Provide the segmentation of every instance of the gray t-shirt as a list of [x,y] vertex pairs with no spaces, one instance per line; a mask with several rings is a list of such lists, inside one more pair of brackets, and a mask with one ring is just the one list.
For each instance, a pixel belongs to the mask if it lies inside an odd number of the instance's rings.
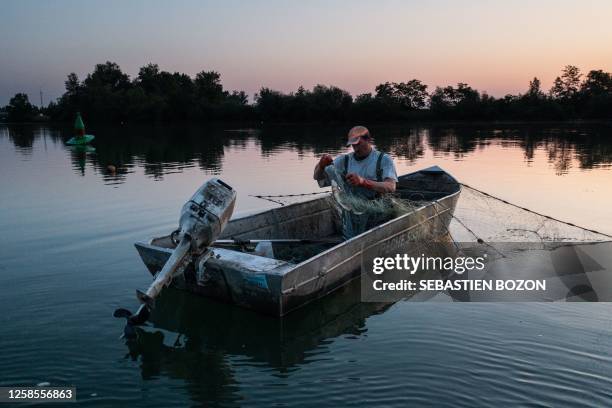
[[[334,159],[333,164],[338,174],[343,174],[345,167],[345,157],[348,156],[348,168],[347,173],[353,173],[370,180],[377,181],[376,166],[380,152],[373,148],[370,153],[366,158],[359,160],[355,159],[354,152],[340,155]],[[381,164],[382,174],[382,180],[391,179],[397,182],[398,180],[397,174],[393,160],[388,154],[384,154]],[[372,198],[377,195],[374,191],[359,187],[353,191],[365,197]],[[324,181],[318,184],[322,187],[331,185],[327,176]]]

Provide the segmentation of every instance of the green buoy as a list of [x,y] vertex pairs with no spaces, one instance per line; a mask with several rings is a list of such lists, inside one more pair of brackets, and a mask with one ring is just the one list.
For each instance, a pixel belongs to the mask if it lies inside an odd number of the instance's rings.
[[80,112],[77,112],[77,116],[74,124],[75,136],[68,140],[67,143],[69,145],[84,145],[89,143],[96,137],[93,135],[85,134],[85,127],[83,121],[81,117]]

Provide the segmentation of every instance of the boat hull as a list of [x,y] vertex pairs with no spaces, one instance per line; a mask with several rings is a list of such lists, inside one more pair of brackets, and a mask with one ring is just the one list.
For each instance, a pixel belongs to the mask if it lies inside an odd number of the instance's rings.
[[[428,174],[423,171],[406,175],[406,184],[411,186],[410,194],[419,194],[421,198],[432,199],[412,211],[386,222],[348,240],[342,242],[299,263],[295,263],[225,248],[214,248],[215,255],[200,266],[196,258],[190,264],[183,275],[173,281],[174,286],[201,295],[232,303],[273,316],[283,316],[303,306],[336,290],[361,275],[363,257],[374,252],[378,256],[395,253],[402,247],[417,239],[439,239],[447,236],[448,228],[462,189],[453,177],[440,170],[435,173]],[[337,211],[326,197],[271,210],[230,221],[221,238],[244,239],[258,239],[307,238],[331,236],[340,229]],[[135,246],[148,269],[154,275],[160,270],[172,253],[172,241],[163,236],[147,242],[137,242]],[[420,183],[426,187],[421,190],[413,188]],[[439,186],[435,187],[434,179],[438,180]],[[403,181],[400,176],[400,188]],[[424,179],[419,180],[414,174]]]

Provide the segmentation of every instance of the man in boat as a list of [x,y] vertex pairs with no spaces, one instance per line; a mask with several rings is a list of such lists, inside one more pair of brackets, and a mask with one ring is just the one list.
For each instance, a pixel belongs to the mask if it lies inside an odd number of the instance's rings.
[[375,149],[369,130],[363,126],[354,126],[348,133],[346,146],[353,146],[353,152],[341,155],[335,158],[328,154],[323,155],[314,169],[314,179],[318,181],[320,187],[330,186],[330,180],[326,173],[327,166],[333,165],[337,173],[344,175],[348,184],[352,186],[353,193],[368,199],[377,198],[384,194],[396,192],[397,174],[393,160],[390,156]]

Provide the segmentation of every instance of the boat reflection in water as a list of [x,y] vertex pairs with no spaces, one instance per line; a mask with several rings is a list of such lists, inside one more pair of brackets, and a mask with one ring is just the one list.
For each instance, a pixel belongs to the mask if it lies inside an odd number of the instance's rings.
[[275,318],[168,287],[158,299],[150,319],[152,327],[136,328],[137,337],[127,342],[129,353],[125,356],[139,362],[143,380],[154,380],[160,377],[183,380],[185,389],[194,401],[206,404],[212,401],[219,403],[238,402],[240,398],[235,364],[269,367],[274,376],[284,376],[297,367],[317,360],[313,355],[327,353],[329,349],[324,346],[342,335],[360,336],[367,331],[366,320],[371,316],[382,313],[390,307],[392,303],[365,303],[360,301],[360,285],[357,279],[329,296],[296,311],[286,318]]
[[[284,379],[295,376],[297,370],[308,374],[307,365],[335,358],[327,354],[338,349],[330,345],[343,338],[361,339],[368,332],[369,318],[387,312],[394,304],[362,302],[361,281],[355,280],[330,295],[313,302],[283,318],[270,317],[250,310],[223,303],[170,287],[158,298],[150,320],[153,327],[136,328],[137,337],[127,342],[129,352],[126,357],[139,362],[142,377],[145,381],[163,378],[177,380],[192,400],[199,404],[241,404],[244,396],[256,392],[262,381],[269,385],[284,385]],[[588,272],[569,274],[563,269],[555,269],[552,273],[537,276],[554,283],[548,301],[596,301]],[[446,302],[493,301],[493,299],[475,299],[469,291],[427,291],[413,293],[401,301],[441,301]],[[560,259],[564,265],[568,263],[568,247],[561,247]],[[530,258],[543,256],[544,251],[521,252]],[[514,261],[529,260],[526,256]],[[440,276],[428,276],[432,278],[445,279]],[[612,253],[607,247],[601,247],[607,252]],[[250,396],[257,399],[261,394]],[[272,379],[265,379],[268,374]]]
[[[271,317],[171,288],[164,292],[157,301],[150,319],[154,327],[138,328],[137,340],[127,342],[132,358],[142,357],[143,377],[148,378],[165,373],[169,375],[184,375],[180,362],[182,358],[191,359],[195,357],[192,353],[207,353],[216,350],[228,355],[247,356],[254,362],[262,362],[282,373],[293,366],[304,363],[306,354],[325,341],[347,334],[358,336],[365,331],[366,318],[381,313],[390,307],[393,303],[372,303],[360,302],[360,283],[357,279],[333,294],[296,311],[286,318]],[[181,356],[189,352],[189,357]]]

